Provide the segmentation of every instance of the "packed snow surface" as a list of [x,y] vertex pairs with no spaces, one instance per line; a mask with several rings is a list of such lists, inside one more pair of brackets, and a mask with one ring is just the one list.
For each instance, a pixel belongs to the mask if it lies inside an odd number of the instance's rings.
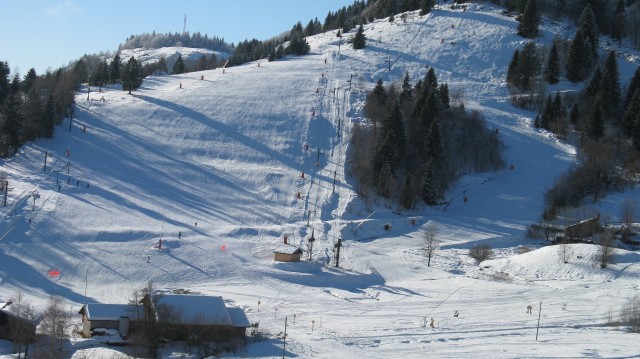
[[[74,119],[56,128],[55,138],[28,143],[14,158],[0,162],[11,187],[0,225],[0,298],[6,301],[20,291],[41,309],[50,295],[62,296],[75,314],[84,302],[126,303],[132,292],[151,282],[161,290],[182,289],[217,296],[244,309],[266,338],[226,357],[281,357],[285,319],[287,324],[286,356],[302,358],[403,358],[630,357],[639,355],[638,335],[607,325],[607,318],[640,290],[638,252],[618,250],[608,269],[599,269],[594,259],[598,246],[577,244],[564,248],[526,237],[527,226],[540,220],[544,192],[556,178],[576,163],[576,149],[531,126],[535,113],[513,107],[503,78],[512,53],[526,41],[515,34],[516,22],[488,4],[470,6],[466,11],[438,10],[420,18],[416,12],[390,23],[385,19],[366,24],[367,48],[354,51],[351,46],[331,32],[310,37],[311,55],[181,75],[148,77],[132,95],[115,87],[80,89]],[[380,200],[358,198],[348,167],[350,128],[363,120],[362,106],[365,93],[381,78],[385,84],[400,82],[407,71],[414,85],[430,67],[434,67],[440,83],[448,82],[453,101],[463,101],[467,110],[478,110],[504,143],[505,170],[464,176],[447,194],[445,205],[402,212]],[[441,244],[429,268],[421,250],[424,225],[436,223]],[[295,263],[274,262],[273,251],[285,238],[304,249],[303,261]],[[617,221],[622,200],[639,197],[631,190],[604,199],[592,208]],[[72,338],[67,354],[108,356],[117,349],[96,348],[97,341]],[[488,243],[495,251],[494,258],[478,264],[468,256],[469,248]],[[620,59],[623,86],[638,65]],[[553,38],[556,24],[545,23],[539,42],[548,44]],[[342,239],[339,268],[332,258],[338,239]],[[316,237],[310,259],[307,238]],[[564,82],[562,90],[575,91],[578,87]],[[0,353],[10,353],[10,345],[2,345]],[[167,349],[165,357],[182,355]]]

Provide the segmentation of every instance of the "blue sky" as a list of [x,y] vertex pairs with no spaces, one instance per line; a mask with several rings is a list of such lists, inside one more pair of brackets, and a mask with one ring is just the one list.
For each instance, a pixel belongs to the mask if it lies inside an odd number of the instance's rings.
[[22,77],[32,66],[39,75],[49,68],[56,69],[86,54],[93,54],[102,51],[113,51],[131,35],[155,31],[161,33],[183,31],[185,13],[187,17],[187,31],[217,36],[233,43],[252,38],[263,40],[288,30],[299,20],[304,25],[315,17],[323,23],[327,13],[352,4],[355,0],[237,0],[233,1],[205,0],[178,1],[154,0],[121,0],[99,1],[64,0],[16,0],[2,3],[3,18],[0,22],[0,61],[8,61],[13,75],[17,70]]

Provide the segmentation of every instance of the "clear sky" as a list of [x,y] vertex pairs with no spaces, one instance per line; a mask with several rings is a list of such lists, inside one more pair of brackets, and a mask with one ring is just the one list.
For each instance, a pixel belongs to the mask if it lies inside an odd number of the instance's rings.
[[112,52],[131,35],[155,32],[162,33],[183,31],[185,13],[187,17],[187,31],[217,36],[230,43],[237,43],[246,39],[264,40],[288,30],[299,20],[305,26],[310,20],[316,18],[323,23],[328,12],[353,4],[354,0],[173,0],[111,0],[107,1],[79,0],[13,0],[2,3],[2,18],[0,22],[0,61],[8,61],[13,76],[17,71],[23,77],[32,66],[41,75],[49,68],[54,70],[84,55],[107,51]]

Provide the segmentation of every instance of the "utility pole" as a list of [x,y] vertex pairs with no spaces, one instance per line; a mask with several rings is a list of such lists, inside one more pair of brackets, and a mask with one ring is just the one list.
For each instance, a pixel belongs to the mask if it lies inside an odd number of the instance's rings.
[[287,332],[287,317],[285,317],[285,325],[283,338],[283,342],[282,357],[284,359],[285,357],[286,339],[287,335],[286,330]]
[[537,326],[536,335],[536,342],[538,339],[538,334],[539,330],[540,322],[541,311],[542,301],[540,302],[539,313]]
[[48,151],[45,151],[44,164],[43,168],[43,172],[46,172],[47,162],[47,157],[49,157],[52,155],[48,154]]
[[7,206],[8,188],[8,180],[5,180],[4,183],[4,197],[3,206],[5,207]]
[[333,180],[332,193],[335,193],[335,187],[336,181],[337,171],[334,171],[334,176]]
[[338,243],[334,245],[336,249],[336,267],[339,267],[340,251],[340,249],[342,245],[342,238],[338,238]]
[[311,261],[312,260],[312,256],[313,244],[315,240],[314,233],[315,229],[312,229],[312,234],[308,241],[309,243],[309,258],[307,258]]

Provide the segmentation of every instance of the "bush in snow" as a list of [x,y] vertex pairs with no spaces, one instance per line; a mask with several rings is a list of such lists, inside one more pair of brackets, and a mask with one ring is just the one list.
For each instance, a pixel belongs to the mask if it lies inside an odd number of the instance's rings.
[[485,260],[490,258],[493,254],[493,252],[490,246],[485,244],[481,244],[483,245],[477,245],[470,249],[469,254],[469,256],[478,261],[479,262],[481,262]]

